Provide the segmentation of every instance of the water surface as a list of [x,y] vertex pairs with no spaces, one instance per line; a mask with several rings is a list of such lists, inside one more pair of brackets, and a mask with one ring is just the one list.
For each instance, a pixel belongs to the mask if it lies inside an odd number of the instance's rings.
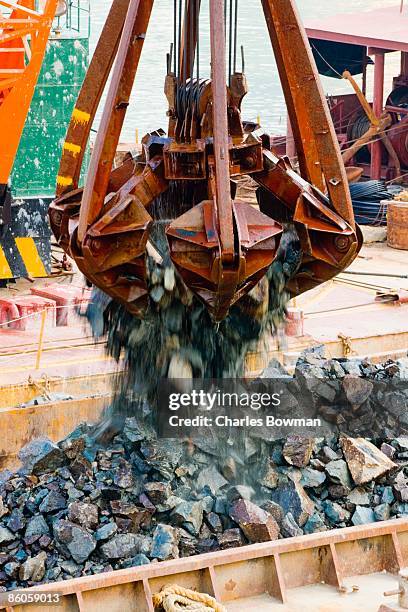
[[[240,0],[239,17],[239,44],[245,45],[246,72],[251,89],[244,102],[244,115],[246,119],[256,120],[259,115],[264,128],[274,133],[284,133],[286,129],[286,113],[283,97],[262,11],[260,0]],[[172,14],[173,0],[156,0],[149,29],[122,136],[122,141],[133,142],[137,128],[140,136],[150,130],[166,126],[166,100],[163,93],[163,86],[165,74],[165,59],[172,37],[173,27]],[[303,18],[317,18],[341,12],[352,12],[397,5],[396,0],[298,0],[299,9]],[[92,31],[91,48],[95,47],[100,32],[111,4],[111,0],[91,0],[92,20]],[[203,0],[202,37],[202,74],[208,69],[208,5],[208,0]],[[390,89],[392,77],[398,72],[399,61],[397,54],[388,54],[386,63],[387,69],[386,90]],[[325,92],[338,93],[350,91],[350,86],[346,83],[333,79],[323,78]],[[369,68],[369,91],[372,85],[372,68]]]

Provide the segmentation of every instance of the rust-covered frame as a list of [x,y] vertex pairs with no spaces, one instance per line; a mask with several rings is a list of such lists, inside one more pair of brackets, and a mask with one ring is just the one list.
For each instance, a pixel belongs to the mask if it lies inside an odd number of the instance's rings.
[[[173,222],[168,231],[173,260],[186,282],[207,305],[218,320],[226,315],[230,306],[249,290],[263,275],[275,256],[281,229],[273,220],[274,207],[277,201],[289,210],[301,240],[303,259],[300,269],[288,285],[289,292],[296,295],[329,279],[351,263],[361,247],[361,236],[355,224],[347,180],[334,130],[306,36],[292,0],[261,0],[285,96],[299,158],[301,176],[294,172],[287,159],[278,157],[264,142],[261,163],[251,175],[272,198],[263,198],[262,213],[242,203],[233,202],[230,194],[231,152],[225,82],[225,64],[223,0],[210,0],[212,67],[212,108],[214,148],[208,159],[209,202],[204,202]],[[121,167],[111,170],[150,18],[153,0],[114,0],[69,127],[58,180],[58,198],[51,208],[50,217],[54,233],[88,278],[137,315],[142,314],[147,298],[144,261],[151,219],[146,209],[153,200],[167,189],[168,183],[162,157],[151,159],[142,167],[129,158]],[[77,190],[84,147],[115,57],[117,56],[84,190]],[[190,49],[195,46],[198,31],[194,28],[183,32],[184,51],[180,61],[193,57]],[[188,0],[187,11],[197,12],[200,0]],[[196,237],[186,239],[186,230]],[[199,257],[201,266],[194,265]]]

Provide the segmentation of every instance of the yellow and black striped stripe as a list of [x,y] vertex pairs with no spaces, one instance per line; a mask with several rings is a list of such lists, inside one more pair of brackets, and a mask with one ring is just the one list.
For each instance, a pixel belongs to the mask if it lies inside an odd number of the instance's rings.
[[49,262],[45,261],[43,245],[43,239],[38,239],[30,237],[10,237],[5,241],[0,241],[0,280],[22,277],[27,277],[36,278],[49,276]]

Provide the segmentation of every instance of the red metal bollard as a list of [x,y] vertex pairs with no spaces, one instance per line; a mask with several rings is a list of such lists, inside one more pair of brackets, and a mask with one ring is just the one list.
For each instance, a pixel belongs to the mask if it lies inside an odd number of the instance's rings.
[[[14,301],[10,299],[0,299],[0,329],[7,329],[24,330],[24,320],[20,320],[20,313]],[[9,321],[13,321],[12,323],[8,323]]]

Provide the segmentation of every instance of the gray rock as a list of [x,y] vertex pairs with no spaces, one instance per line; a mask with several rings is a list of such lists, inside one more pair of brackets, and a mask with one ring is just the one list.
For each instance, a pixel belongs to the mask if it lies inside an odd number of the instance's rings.
[[137,567],[150,564],[150,561],[146,555],[142,554],[137,554],[126,563],[126,567]]
[[43,500],[39,506],[39,510],[43,513],[50,513],[66,508],[66,501],[63,495],[57,491],[52,490]]
[[306,534],[310,534],[313,533],[322,532],[327,530],[327,526],[322,518],[318,513],[314,513],[308,520],[304,526],[302,531]]
[[82,567],[76,563],[72,560],[65,560],[60,562],[60,566],[63,571],[71,576],[75,577],[80,575],[82,571]]
[[322,452],[322,456],[324,463],[328,463],[332,461],[336,461],[342,457],[337,453],[330,447],[326,445],[326,446],[323,447]]
[[219,545],[222,550],[239,547],[245,544],[243,536],[239,528],[232,529],[228,529],[218,536],[217,539]]
[[331,373],[339,380],[343,379],[345,376],[345,370],[340,363],[336,360],[333,360],[329,362],[330,368]]
[[278,539],[280,531],[279,525],[271,515],[261,508],[248,500],[241,499],[233,503],[229,511],[230,516],[240,527],[250,542],[264,542]]
[[385,454],[389,459],[393,459],[394,455],[395,455],[396,449],[392,446],[390,444],[384,443],[381,446],[381,452]]
[[349,521],[350,513],[339,504],[337,502],[333,502],[329,500],[322,501],[323,510],[329,521],[333,525]]
[[22,512],[18,508],[14,508],[9,516],[6,521],[6,525],[8,529],[15,533],[22,530],[26,524],[26,520]]
[[342,363],[342,367],[346,373],[354,377],[361,377],[361,361],[359,360],[349,360]]
[[348,501],[353,504],[360,506],[368,506],[370,503],[370,494],[361,487],[357,487],[350,492],[347,497]]
[[285,459],[289,464],[298,467],[303,467],[307,466],[310,460],[313,449],[314,442],[312,438],[309,438],[291,433],[286,439],[282,452]]
[[10,531],[10,530],[4,527],[0,526],[0,544],[6,544],[15,540],[18,536]]
[[374,514],[376,521],[384,521],[390,519],[391,514],[391,510],[390,505],[386,503],[384,503],[377,505],[374,509]]
[[344,378],[342,384],[344,390],[347,398],[351,405],[357,407],[362,405],[369,397],[373,390],[373,383],[369,380],[358,377],[353,376],[348,374]]
[[217,533],[221,533],[223,529],[222,524],[220,517],[217,513],[213,512],[211,512],[207,514],[206,519],[206,523],[208,526],[211,532]]
[[87,560],[96,547],[96,541],[86,529],[66,520],[59,520],[54,525],[54,534],[57,540],[65,545],[75,562],[82,563]]
[[280,505],[273,501],[269,500],[262,504],[262,508],[267,512],[272,515],[276,522],[280,525],[283,520],[284,516],[284,512]]
[[356,484],[364,484],[373,480],[387,473],[397,465],[389,459],[389,458],[370,442],[363,438],[352,438],[344,437],[341,441],[344,456],[353,479]]
[[392,488],[391,486],[386,486],[383,491],[381,499],[382,503],[392,504],[395,500]]
[[104,541],[109,540],[112,536],[116,534],[118,530],[116,523],[107,523],[98,529],[95,533],[95,539],[98,541]]
[[192,502],[184,501],[174,509],[171,515],[174,522],[178,525],[182,526],[193,535],[198,535],[203,521],[203,510],[201,502]]
[[28,558],[25,562],[20,568],[19,572],[19,576],[20,580],[25,581],[41,582],[44,577],[45,573],[45,563],[47,559],[47,554],[43,551],[36,556],[31,558]]
[[261,468],[261,471],[259,481],[261,485],[271,489],[275,489],[278,484],[278,473],[276,469],[275,465],[269,457]]
[[302,527],[314,512],[314,505],[312,501],[308,496],[299,482],[294,482],[291,480],[278,486],[275,490],[271,491],[271,499],[281,507],[285,514],[291,512],[299,526]]
[[50,534],[50,530],[43,516],[38,515],[31,518],[28,523],[25,532],[25,538],[29,538],[35,536],[48,535]]
[[375,522],[376,518],[374,512],[371,508],[361,507],[363,506],[357,506],[351,520],[354,525],[361,525]]
[[119,534],[115,536],[110,540],[101,546],[101,551],[105,558],[111,560],[131,558],[140,553],[149,555],[151,548],[151,539],[145,536],[129,533],[125,534]]
[[303,487],[310,488],[316,488],[323,484],[326,479],[326,473],[314,469],[307,467],[302,470],[302,477],[300,483]]
[[70,505],[68,511],[68,519],[72,522],[92,530],[96,528],[98,524],[99,520],[99,510],[97,505],[80,502],[75,502]]
[[347,464],[344,460],[340,459],[338,460],[332,461],[327,464],[325,469],[330,478],[331,481],[337,484],[339,484],[346,488],[352,488],[352,482],[348,468]]
[[55,444],[50,440],[45,438],[43,439],[36,439],[24,446],[20,451],[18,455],[25,469],[35,475],[40,475],[47,472],[51,472],[65,464],[66,459],[63,451]]
[[217,470],[215,466],[211,466],[200,471],[197,480],[197,489],[200,490],[206,486],[208,486],[211,491],[214,495],[218,493],[220,489],[226,486],[228,482],[221,473]]
[[299,536],[303,535],[303,531],[297,524],[292,514],[288,512],[284,518],[281,525],[281,532],[284,537],[292,537]]
[[179,553],[178,544],[180,540],[180,535],[178,530],[168,525],[159,524],[154,531],[151,551],[150,556],[155,559],[156,558],[162,561],[170,559],[175,559],[179,557]]

